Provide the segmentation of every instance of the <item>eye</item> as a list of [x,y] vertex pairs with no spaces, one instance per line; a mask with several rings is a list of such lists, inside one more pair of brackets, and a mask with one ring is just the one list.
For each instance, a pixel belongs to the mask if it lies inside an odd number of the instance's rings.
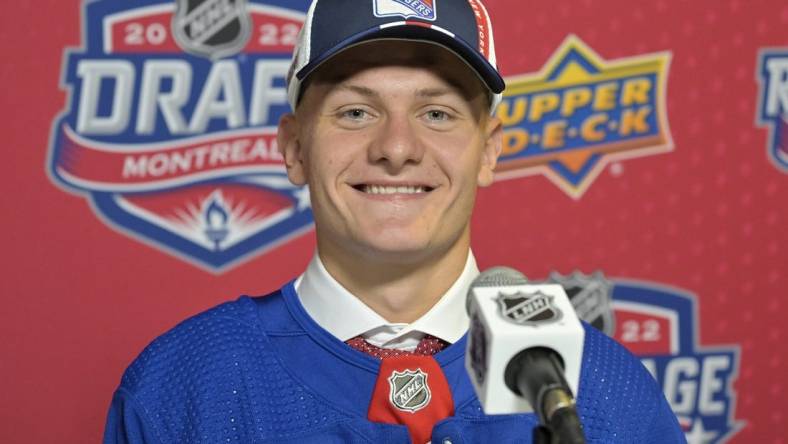
[[335,122],[339,127],[347,129],[358,129],[365,128],[374,122],[378,116],[374,109],[370,109],[368,106],[351,105],[336,109],[334,116]]
[[426,114],[426,118],[431,121],[439,122],[443,121],[447,121],[451,119],[451,116],[445,111],[437,109],[432,109],[434,110],[429,110]]
[[370,118],[369,114],[366,110],[359,108],[354,108],[350,109],[344,110],[340,113],[342,117],[352,120],[365,120]]

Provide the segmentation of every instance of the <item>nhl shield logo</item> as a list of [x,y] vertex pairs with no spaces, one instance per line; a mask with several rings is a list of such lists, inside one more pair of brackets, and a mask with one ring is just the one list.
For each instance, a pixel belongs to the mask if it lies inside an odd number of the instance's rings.
[[612,336],[615,324],[612,303],[612,285],[601,272],[596,272],[591,275],[586,275],[576,270],[570,275],[564,276],[556,272],[552,272],[547,282],[561,285],[566,292],[578,316],[583,320],[607,334]]
[[557,308],[553,302],[553,297],[545,294],[539,291],[532,293],[527,293],[519,292],[512,294],[499,293],[497,300],[502,316],[506,319],[517,324],[526,325],[538,325],[558,321],[562,316],[561,311]]
[[431,393],[427,381],[427,374],[418,368],[415,370],[408,369],[403,372],[394,371],[388,379],[390,390],[390,401],[397,409],[413,413],[425,407],[429,404],[431,397]]
[[380,17],[400,16],[406,18],[415,18],[432,21],[436,20],[436,4],[437,0],[373,0],[374,10],[374,16]]
[[176,9],[172,24],[175,40],[186,51],[200,56],[216,59],[239,52],[246,44],[250,35],[250,18],[246,8],[246,0],[177,0]]

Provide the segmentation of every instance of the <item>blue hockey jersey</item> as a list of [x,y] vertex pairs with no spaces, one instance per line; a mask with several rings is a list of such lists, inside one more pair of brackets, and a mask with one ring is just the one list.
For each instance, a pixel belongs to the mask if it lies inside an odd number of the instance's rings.
[[[316,324],[301,306],[292,283],[265,297],[241,297],[186,320],[151,343],[127,369],[112,400],[104,437],[104,443],[410,443],[406,426],[369,422],[366,414],[380,365],[378,360],[349,347]],[[588,443],[682,443],[686,440],[660,389],[635,356],[587,324],[577,405]],[[434,425],[432,443],[531,443],[532,429],[539,422],[534,414],[488,416],[483,413],[464,368],[466,337],[435,355],[449,383],[455,405],[455,415]]]

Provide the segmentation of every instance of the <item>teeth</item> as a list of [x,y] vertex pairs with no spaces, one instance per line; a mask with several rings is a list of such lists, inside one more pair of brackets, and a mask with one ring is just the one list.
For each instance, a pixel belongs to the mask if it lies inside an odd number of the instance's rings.
[[370,185],[364,185],[363,189],[365,193],[372,194],[413,194],[422,193],[426,192],[425,187],[419,186],[392,186]]

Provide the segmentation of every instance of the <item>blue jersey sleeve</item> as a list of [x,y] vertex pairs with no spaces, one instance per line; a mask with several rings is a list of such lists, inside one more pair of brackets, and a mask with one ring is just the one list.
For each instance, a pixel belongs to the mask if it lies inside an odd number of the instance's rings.
[[682,430],[674,413],[665,398],[660,392],[657,396],[658,405],[654,413],[648,434],[649,439],[649,443],[658,444],[670,443],[683,444],[687,443],[686,438]]
[[107,418],[103,442],[105,444],[162,444],[155,432],[145,419],[143,410],[138,406],[131,394],[120,388],[114,395]]

